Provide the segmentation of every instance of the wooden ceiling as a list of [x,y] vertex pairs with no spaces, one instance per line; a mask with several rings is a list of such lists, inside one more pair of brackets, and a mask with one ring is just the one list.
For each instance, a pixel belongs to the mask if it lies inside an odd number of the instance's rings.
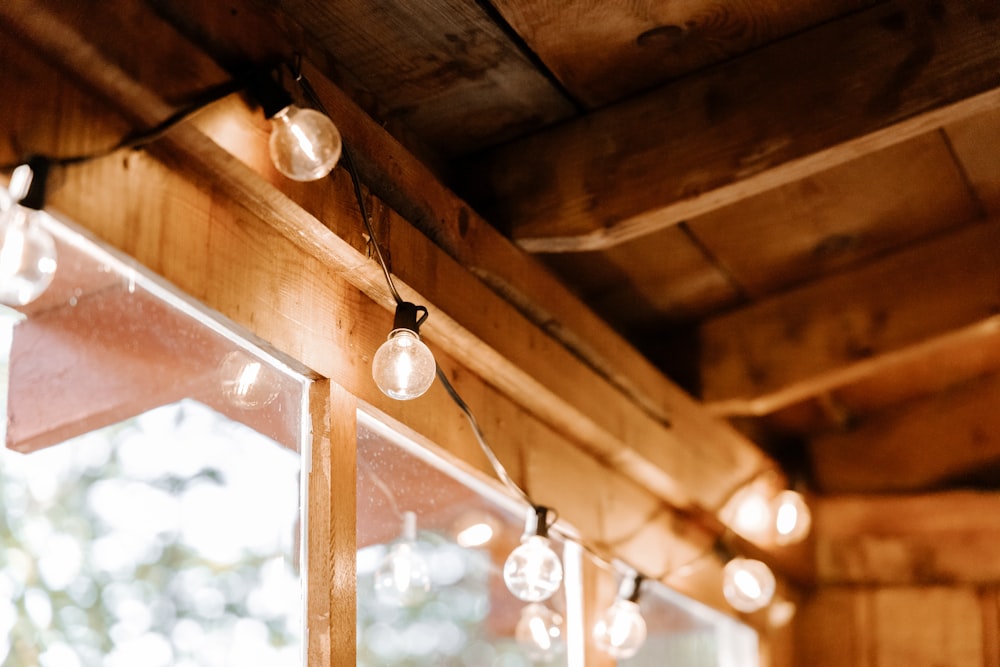
[[[341,0],[145,0],[170,23],[221,64],[235,68],[297,53],[353,99],[481,215],[545,265],[631,343],[720,417],[728,418],[820,493],[901,493],[970,486],[1000,488],[1000,330],[1000,26],[997,0],[852,0],[740,2],[609,0],[562,2],[430,0],[376,3]],[[513,285],[493,285],[525,312],[534,310]],[[474,243],[462,229],[469,254],[452,253],[477,274]],[[86,3],[50,0],[65,15],[88,12]],[[138,10],[105,31],[141,29]],[[87,39],[104,42],[91,22],[79,21]],[[167,103],[191,93],[186,89],[161,91]],[[435,239],[434,220],[415,221]],[[180,52],[178,71],[197,68]]]
[[[1000,487],[1000,375],[1000,72],[1000,6],[993,0],[873,2],[869,0],[739,2],[616,0],[564,2],[427,0],[411,3],[287,0],[252,3],[231,1],[206,9],[199,3],[153,1],[159,12],[223,59],[259,55],[293,46],[308,56],[484,217],[543,262],[602,317],[717,415],[729,418],[819,492],[906,492],[965,486]],[[221,35],[234,33],[233,23],[261,35],[260,54],[228,53]]]

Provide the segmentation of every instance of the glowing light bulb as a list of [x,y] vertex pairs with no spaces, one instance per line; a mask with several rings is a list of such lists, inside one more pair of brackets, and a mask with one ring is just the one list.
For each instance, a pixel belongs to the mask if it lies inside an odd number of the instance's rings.
[[546,521],[548,508],[537,506],[528,509],[525,530],[521,540],[521,545],[514,549],[505,561],[503,573],[504,580],[510,592],[519,599],[526,602],[540,602],[549,598],[559,589],[563,576],[562,564],[558,556],[552,549],[547,534],[548,527]]
[[302,109],[294,105],[288,105],[271,117],[272,129],[269,141],[270,154],[275,167],[288,178],[299,181],[312,181],[326,176],[336,166],[342,151],[341,135],[332,121],[325,115],[313,109]]
[[518,622],[515,629],[515,638],[526,654],[533,660],[544,660],[563,651],[565,647],[562,628],[563,620],[562,616],[541,603],[530,603],[523,608]]
[[771,503],[772,513],[775,519],[775,543],[779,545],[786,545],[799,542],[806,538],[811,528],[811,513],[803,495],[795,491],[785,490],[778,494]]
[[[40,209],[43,196],[45,171],[38,174],[28,165],[19,165],[11,176],[9,197],[5,197],[0,212],[0,303],[12,306],[24,306],[38,298],[52,282],[57,266],[55,243],[51,234],[43,228],[39,219],[46,214],[34,208],[36,204]],[[17,203],[30,197],[34,203],[30,207]],[[33,192],[32,187],[38,190],[37,194]]]
[[403,516],[403,532],[400,538],[392,544],[376,570],[374,584],[377,599],[384,604],[397,607],[408,607],[417,605],[426,600],[431,588],[431,581],[428,564],[417,543],[416,526],[416,515],[412,512],[405,512]]
[[733,608],[744,613],[752,613],[768,605],[775,594],[776,582],[773,574],[766,564],[758,560],[736,557],[729,561],[724,568],[723,594],[726,599]]
[[763,540],[770,538],[773,528],[773,518],[769,501],[770,493],[765,494],[763,490],[756,486],[750,485],[733,497],[730,526],[738,533],[752,540]]
[[415,332],[407,329],[397,329],[391,332],[386,342],[381,345],[373,358],[372,371],[375,382],[386,395],[399,400],[409,400],[420,396],[426,392],[433,382],[436,371],[436,364],[432,353]]
[[644,643],[647,635],[647,627],[637,602],[619,597],[608,609],[594,627],[594,640],[600,648],[614,658],[624,659],[634,656]]
[[396,307],[393,330],[374,355],[372,365],[373,378],[383,393],[398,400],[406,400],[418,397],[425,393],[433,382],[437,368],[433,355],[429,349],[421,340],[418,332],[419,326],[427,316],[427,308],[407,302],[400,302]]

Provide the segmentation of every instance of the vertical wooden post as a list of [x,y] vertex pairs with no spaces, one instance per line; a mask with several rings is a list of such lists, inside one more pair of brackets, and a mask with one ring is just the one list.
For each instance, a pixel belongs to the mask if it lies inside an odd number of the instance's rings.
[[308,564],[307,613],[309,632],[307,654],[309,667],[356,664],[356,482],[357,402],[354,396],[328,379],[312,383],[309,396],[312,425],[312,454],[308,490]]

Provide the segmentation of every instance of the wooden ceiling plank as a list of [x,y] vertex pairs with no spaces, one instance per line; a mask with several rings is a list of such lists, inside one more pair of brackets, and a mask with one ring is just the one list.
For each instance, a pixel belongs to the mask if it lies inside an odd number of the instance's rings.
[[486,153],[468,167],[468,190],[495,224],[508,225],[521,246],[533,252],[587,251],[619,243],[821,171],[981,111],[1000,106],[1000,18],[980,0],[933,3],[900,0],[818,27],[648,93]]
[[[450,258],[376,198],[372,203],[373,217],[392,232],[388,247],[402,296],[427,303],[436,313],[425,327],[428,340],[454,351],[468,368],[486,378],[527,411],[558,430],[674,504],[708,512],[749,473],[774,465],[761,452],[686,399],[681,430],[654,418],[606,382]],[[286,294],[279,279],[299,263],[277,261],[272,246],[278,242],[307,256],[387,309],[393,304],[376,264],[372,262],[351,202],[351,187],[344,174],[305,186],[280,182],[304,203],[300,204],[272,184],[273,168],[254,172],[255,157],[244,163],[189,123],[175,127],[156,149],[176,168],[232,199],[249,219],[232,225],[240,243],[251,244],[262,261],[285,268],[270,271],[259,291],[273,309]],[[135,81],[112,62],[79,68],[72,59],[61,64],[133,116],[145,116],[163,105],[156,97],[156,81]],[[36,3],[18,2],[0,5],[0,18],[32,27],[24,33],[41,32],[48,57],[56,58],[79,51],[79,34]],[[349,362],[311,346],[283,350],[320,372],[335,378],[365,361],[355,354]],[[101,230],[130,237],[103,219],[99,204],[66,189],[59,199],[73,210],[91,212],[86,217]],[[143,158],[129,165],[110,160],[81,169],[81,178],[91,171],[122,188],[121,171],[143,174]],[[142,57],[153,59],[165,55],[154,48],[178,37],[164,26],[165,34],[144,34]],[[254,134],[260,123],[245,107],[231,119],[236,137]],[[147,189],[151,198],[161,187],[162,173],[129,184],[137,189],[129,196],[140,199]],[[183,265],[200,260],[163,256],[162,248],[141,248],[142,256]],[[175,276],[182,288],[206,268],[195,265]],[[204,257],[205,262],[216,271],[240,258]],[[58,24],[59,43],[44,38],[51,24]],[[262,337],[279,323],[254,322]],[[198,298],[205,286],[195,282],[189,291]],[[317,206],[325,224],[302,206]],[[372,328],[360,322],[339,323],[335,326]],[[261,238],[248,238],[251,221]],[[317,279],[297,271],[296,280]],[[255,293],[243,282],[238,293]],[[114,11],[113,3],[103,3],[102,10]],[[274,318],[294,317],[277,310]],[[333,327],[311,322],[302,327]],[[241,314],[252,305],[235,306]],[[95,53],[99,44],[83,45]],[[200,242],[191,241],[188,248],[200,248]],[[195,196],[195,205],[206,205]],[[212,234],[226,233],[213,227]],[[151,210],[151,218],[163,212]]]
[[530,61],[478,4],[456,0],[427,0],[403,3],[376,3],[347,0],[332,3],[324,0],[281,0],[276,4],[289,15],[309,20],[304,25],[331,57],[372,90],[387,109],[388,118],[406,125],[447,157],[463,154],[571,116],[574,111],[572,104]]
[[939,395],[912,402],[863,420],[853,428],[817,435],[809,443],[812,465],[812,477],[817,490],[823,493],[881,493],[915,491],[939,486],[948,481],[972,474],[1000,460],[1000,376],[992,376],[954,388]]
[[716,414],[767,414],[777,409],[892,368],[920,361],[925,355],[952,346],[966,346],[993,335],[1000,323],[1000,290],[994,270],[1000,260],[1000,221],[995,221],[979,224],[919,245],[863,267],[816,282],[703,323],[699,332],[702,350],[701,375],[704,400]]
[[587,0],[570,3],[515,0],[494,0],[494,6],[571,93],[590,107],[599,107],[676,77],[705,67],[787,35],[872,4],[871,0],[836,0],[818,3],[801,0],[757,3],[706,3],[694,0],[664,3],[656,0],[635,0],[629,1]]
[[912,495],[827,497],[819,499],[813,509],[816,534],[817,575],[820,582],[828,584],[879,585],[887,586],[928,585],[947,583],[992,584],[1000,578],[1000,493],[950,492]]

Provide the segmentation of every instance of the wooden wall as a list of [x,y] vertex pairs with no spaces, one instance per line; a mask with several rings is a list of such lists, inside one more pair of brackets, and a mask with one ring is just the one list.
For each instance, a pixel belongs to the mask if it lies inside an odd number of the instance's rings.
[[796,665],[816,667],[997,667],[1000,663],[1000,627],[998,623],[999,586],[939,585],[935,586],[834,586],[822,587],[807,597],[800,610],[796,631]]

